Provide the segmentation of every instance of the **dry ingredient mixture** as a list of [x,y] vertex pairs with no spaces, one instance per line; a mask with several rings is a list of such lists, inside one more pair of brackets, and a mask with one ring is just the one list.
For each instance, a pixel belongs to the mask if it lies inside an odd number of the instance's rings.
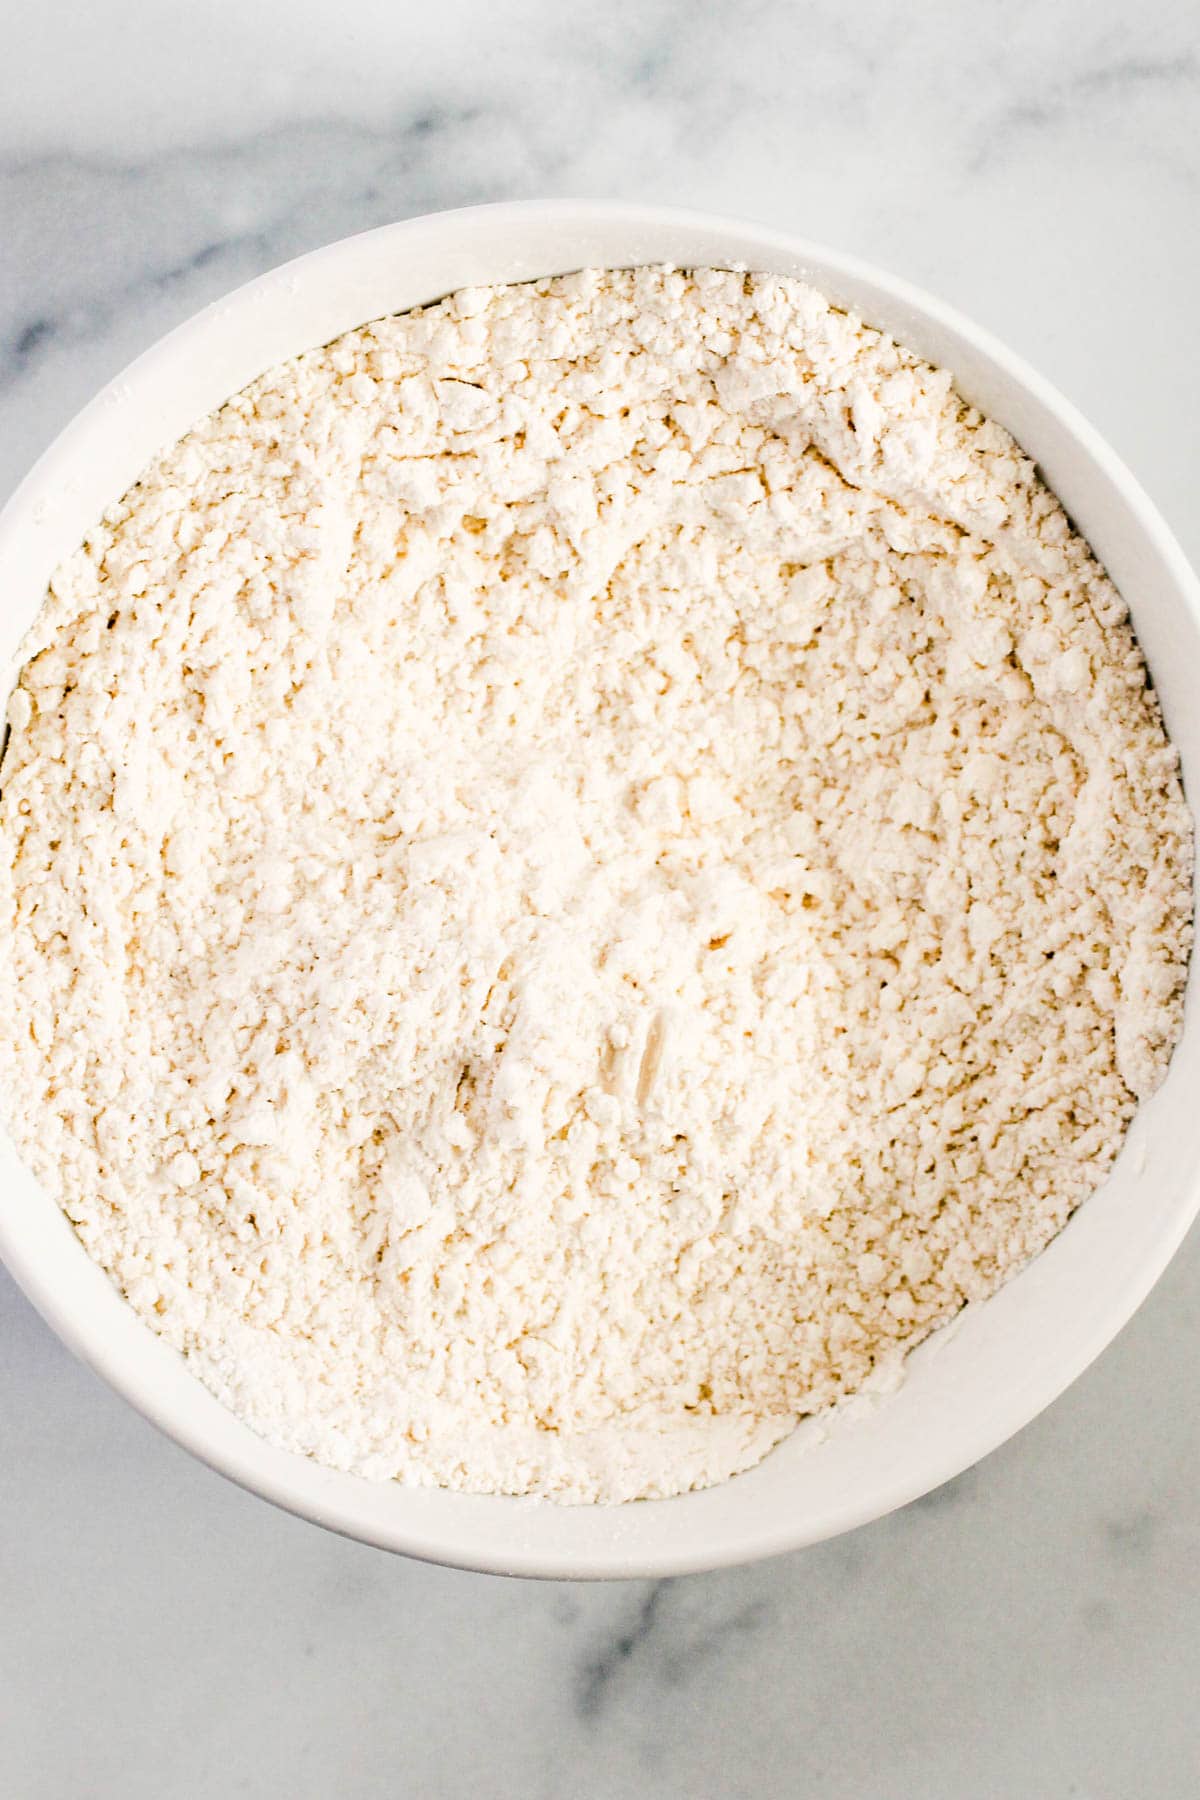
[[155,462],[55,577],[12,700],[2,799],[0,1070],[11,1130],[97,1261],[217,1395],[272,1442],[375,1477],[582,1501],[663,1495],[715,1482],[754,1463],[803,1416],[894,1370],[905,1349],[1039,1251],[1101,1180],[1177,1037],[1190,924],[1191,826],[1176,767],[1121,600],[1019,448],[958,398],[949,379],[794,280],[642,268],[461,293],[423,311],[379,321],[268,373]]

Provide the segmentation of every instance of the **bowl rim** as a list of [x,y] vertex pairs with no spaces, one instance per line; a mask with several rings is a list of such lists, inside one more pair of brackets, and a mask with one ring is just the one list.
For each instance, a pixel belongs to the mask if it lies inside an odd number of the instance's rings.
[[[15,1280],[62,1341],[163,1432],[213,1469],[285,1510],[351,1538],[434,1563],[492,1573],[561,1578],[659,1577],[729,1566],[798,1549],[874,1520],[932,1490],[987,1456],[1052,1403],[1114,1339],[1161,1275],[1200,1209],[1200,1169],[1148,1252],[1126,1271],[1120,1297],[1080,1338],[1074,1352],[980,1418],[975,1428],[909,1473],[898,1472],[855,1505],[832,1508],[798,1528],[786,1522],[701,1547],[682,1541],[647,1556],[614,1545],[591,1554],[549,1551],[497,1539],[493,1549],[481,1545],[478,1533],[444,1528],[387,1530],[364,1522],[337,1494],[301,1494],[281,1468],[271,1469],[253,1437],[242,1451],[216,1445],[204,1427],[176,1415],[148,1381],[111,1354],[105,1333],[74,1316],[61,1302],[51,1268],[26,1239],[19,1210],[0,1204],[0,1253]],[[1019,390],[1025,390],[1065,429],[1083,455],[1116,485],[1194,618],[1200,622],[1200,584],[1169,527],[1132,473],[1072,403],[1020,356],[952,306],[866,260],[755,221],[696,209],[602,200],[535,199],[492,203],[417,215],[333,241],[265,271],[197,312],[146,348],[62,428],[0,510],[0,562],[6,544],[53,495],[87,434],[96,432],[112,402],[178,364],[219,315],[229,316],[279,295],[281,282],[296,284],[371,243],[403,251],[406,242],[437,232],[462,235],[485,223],[524,230],[534,223],[569,234],[589,225],[669,232],[673,227],[755,241],[765,254],[813,265],[817,282],[839,278],[877,288],[899,306],[965,342]],[[568,258],[562,269],[531,269],[527,280],[581,266]],[[355,318],[339,328],[347,331],[368,320]]]

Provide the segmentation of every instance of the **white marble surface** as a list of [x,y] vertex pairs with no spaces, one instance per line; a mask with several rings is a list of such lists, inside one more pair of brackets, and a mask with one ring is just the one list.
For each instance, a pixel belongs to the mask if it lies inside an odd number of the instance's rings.
[[[426,1568],[339,1541],[241,1494],[167,1443],[77,1365],[0,1276],[0,1791],[23,1800],[225,1800],[225,1796],[618,1797],[862,1796],[870,1799],[1181,1800],[1200,1791],[1200,1415],[1194,1377],[1200,1310],[1200,1238],[1194,1236],[1142,1313],[1089,1376],[1021,1437],[941,1495],[847,1539],[762,1567],[669,1583],[587,1588],[495,1580]],[[939,291],[1003,335],[1078,401],[1136,469],[1198,559],[1194,485],[1200,439],[1199,28],[1193,8],[1170,0],[932,3],[650,0],[446,4],[104,0],[0,8],[0,488],[6,490],[87,395],[152,338],[227,287],[298,251],[375,222],[461,201],[547,193],[637,196],[746,212],[869,256]]]

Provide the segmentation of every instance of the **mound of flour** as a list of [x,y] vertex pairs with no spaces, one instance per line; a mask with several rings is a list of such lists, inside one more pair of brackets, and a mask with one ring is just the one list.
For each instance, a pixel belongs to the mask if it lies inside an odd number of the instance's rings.
[[11,1130],[95,1258],[219,1397],[271,1441],[372,1476],[587,1501],[673,1493],[745,1469],[808,1414],[892,1370],[907,1347],[1039,1251],[1107,1172],[1138,1100],[1158,1082],[1177,1034],[1190,923],[1191,826],[1170,747],[1119,597],[1011,439],[965,406],[941,374],[794,281],[644,268],[478,292],[366,327],[265,375],[158,460],[56,576],[12,701],[2,800],[0,1068]]

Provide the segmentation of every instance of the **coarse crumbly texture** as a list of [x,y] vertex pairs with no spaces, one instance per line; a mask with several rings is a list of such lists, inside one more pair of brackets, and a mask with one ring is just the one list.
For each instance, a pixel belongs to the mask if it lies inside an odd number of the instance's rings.
[[270,1441],[372,1476],[586,1502],[663,1495],[715,1482],[754,1463],[804,1416],[895,1370],[905,1349],[1037,1253],[1106,1174],[1136,1106],[1161,1077],[1178,1031],[1190,925],[1191,819],[1124,605],[1022,453],[930,367],[793,280],[642,268],[476,292],[371,325],[268,373],[159,459],[56,576],[12,701],[2,800],[2,1087],[16,1141],[97,1260],[215,1393]]

